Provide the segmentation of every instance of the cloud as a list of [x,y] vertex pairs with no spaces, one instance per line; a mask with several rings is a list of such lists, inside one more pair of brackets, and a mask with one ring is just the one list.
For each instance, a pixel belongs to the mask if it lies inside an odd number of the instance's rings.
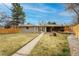
[[52,13],[56,12],[56,10],[47,6],[46,6],[42,4],[37,5],[39,6],[34,6],[33,4],[33,6],[28,4],[26,5],[21,5],[23,6],[25,10],[30,10],[39,12],[46,13]]
[[74,16],[76,14],[73,12],[67,11],[63,11],[58,14],[61,16]]
[[2,6],[12,7],[11,3],[0,3],[1,7]]
[[34,14],[36,15],[33,14],[27,15],[28,18],[41,18],[41,16],[39,15]]
[[28,7],[24,9],[28,10],[27,9],[40,12],[47,13],[49,11],[42,9],[38,8]]

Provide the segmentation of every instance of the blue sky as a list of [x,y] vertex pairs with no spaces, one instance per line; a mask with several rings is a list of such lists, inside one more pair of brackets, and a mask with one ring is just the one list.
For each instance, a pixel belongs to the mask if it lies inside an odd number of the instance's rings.
[[[74,12],[72,13],[68,11],[65,10],[65,6],[66,8],[65,4],[61,4],[51,3],[21,3],[21,6],[23,6],[23,9],[26,15],[26,19],[25,17],[26,21],[24,22],[27,23],[38,24],[38,23],[43,21],[44,22],[49,22],[47,21],[56,22],[58,24],[71,24],[73,21],[73,16],[76,14]],[[11,11],[6,7],[2,4],[0,4],[0,12],[4,12],[8,15],[11,16]],[[7,3],[6,5],[10,8],[12,7],[12,5]]]

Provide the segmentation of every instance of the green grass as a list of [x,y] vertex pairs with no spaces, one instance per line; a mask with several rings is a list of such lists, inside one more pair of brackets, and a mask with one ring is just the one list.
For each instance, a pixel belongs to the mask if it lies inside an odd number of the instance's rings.
[[15,52],[24,45],[30,41],[39,34],[35,33],[26,33],[28,34],[24,33],[17,33],[15,34],[0,34],[0,55],[4,55],[4,56],[13,54]]
[[67,35],[65,34],[57,34],[57,36],[52,36],[51,33],[48,33],[44,35],[39,42],[31,52],[29,55],[40,56],[66,56],[70,55],[69,47],[68,46]]

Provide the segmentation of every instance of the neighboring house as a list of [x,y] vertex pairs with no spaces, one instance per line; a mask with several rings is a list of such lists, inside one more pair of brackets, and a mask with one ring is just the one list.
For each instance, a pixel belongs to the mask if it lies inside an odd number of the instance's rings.
[[20,28],[22,32],[52,32],[54,31],[61,32],[59,31],[64,32],[64,30],[65,26],[57,25],[20,25],[19,28]]

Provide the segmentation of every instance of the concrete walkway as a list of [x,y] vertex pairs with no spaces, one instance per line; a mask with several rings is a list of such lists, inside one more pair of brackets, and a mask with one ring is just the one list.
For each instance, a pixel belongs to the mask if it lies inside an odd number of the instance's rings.
[[70,49],[71,55],[72,56],[79,56],[79,40],[76,38],[75,37],[73,34],[69,36],[68,39]]
[[24,56],[28,55],[31,51],[36,45],[39,41],[41,37],[42,37],[44,33],[41,33],[39,36],[34,39],[29,43],[19,50],[14,54],[11,56]]

